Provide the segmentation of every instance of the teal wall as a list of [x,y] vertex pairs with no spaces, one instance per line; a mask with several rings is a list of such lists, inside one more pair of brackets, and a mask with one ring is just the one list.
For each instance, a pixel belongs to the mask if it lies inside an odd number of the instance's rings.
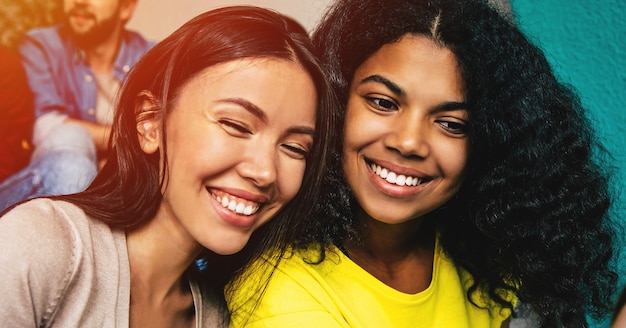
[[[596,130],[604,143],[614,158],[617,169],[615,180],[618,193],[615,210],[622,223],[626,223],[626,28],[626,0],[511,0],[512,9],[517,23],[533,41],[544,50],[555,71],[562,81],[571,85],[579,92],[582,102],[589,110],[589,117],[594,121]],[[620,251],[618,258],[620,262],[619,271],[626,273],[626,254]],[[594,323],[594,327],[608,327],[608,323]],[[621,285],[626,284],[626,276],[621,276]],[[619,238],[624,238],[622,233]]]

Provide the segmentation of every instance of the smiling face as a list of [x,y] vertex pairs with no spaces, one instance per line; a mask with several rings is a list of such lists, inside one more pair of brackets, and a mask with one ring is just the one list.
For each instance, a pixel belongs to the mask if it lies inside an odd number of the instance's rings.
[[[275,59],[247,59],[233,61],[210,67],[184,85],[171,111],[165,119],[165,128],[168,172],[159,215],[175,223],[190,239],[219,254],[233,254],[244,247],[253,231],[273,217],[299,190],[306,164],[305,156],[312,147],[316,108],[316,91],[313,81],[302,67],[292,62]],[[144,151],[150,153],[161,147],[159,137],[151,141],[140,137]]]
[[453,197],[461,185],[466,164],[468,143],[465,128],[468,117],[464,102],[463,86],[457,62],[453,53],[423,36],[406,35],[397,42],[384,45],[357,69],[352,80],[346,111],[343,157],[343,166],[347,180],[358,202],[368,215],[379,221],[392,224],[402,223],[431,212]]

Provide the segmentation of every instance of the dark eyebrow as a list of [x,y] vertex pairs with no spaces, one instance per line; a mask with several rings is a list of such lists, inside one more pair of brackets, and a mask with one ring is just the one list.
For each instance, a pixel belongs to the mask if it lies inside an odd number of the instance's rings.
[[[405,96],[406,92],[399,86],[385,77],[376,74],[367,77],[361,80],[359,84],[363,84],[371,82],[375,82],[380,83],[384,85],[391,91],[398,96]],[[452,101],[448,102],[445,102],[436,107],[437,111],[467,110],[468,105],[464,102],[459,102]]]
[[437,106],[437,111],[443,112],[448,111],[463,110],[467,110],[468,108],[467,103],[463,102],[459,102],[452,101],[448,102],[445,102]]
[[[228,98],[217,101],[224,103],[233,103],[238,105],[242,107],[253,115],[257,117],[261,120],[266,124],[268,123],[268,118],[264,111],[260,108],[254,104],[247,100],[240,98]],[[288,133],[299,134],[306,134],[314,136],[315,132],[315,129],[305,126],[296,126],[288,129]]]
[[314,137],[315,133],[315,129],[305,126],[296,126],[288,129],[288,132],[291,134],[306,134],[311,136]]
[[267,116],[264,111],[254,104],[247,100],[240,98],[225,98],[227,99],[222,99],[217,102],[226,103],[233,103],[238,105],[242,107],[253,115],[257,117],[265,123],[269,122]]
[[405,95],[405,91],[399,86],[385,77],[378,75],[372,75],[362,79],[359,83],[359,84],[363,84],[371,82],[375,82],[380,83],[384,85],[392,92],[398,96],[403,96]]

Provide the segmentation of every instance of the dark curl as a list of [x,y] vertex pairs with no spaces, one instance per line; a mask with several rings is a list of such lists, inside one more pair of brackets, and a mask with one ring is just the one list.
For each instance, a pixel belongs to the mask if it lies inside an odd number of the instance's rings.
[[[519,300],[538,315],[541,327],[586,326],[586,313],[599,317],[610,312],[611,298],[615,290],[616,275],[612,270],[613,243],[614,235],[610,214],[612,198],[605,150],[595,138],[589,121],[575,93],[556,79],[542,51],[530,42],[508,17],[489,6],[485,1],[475,0],[340,0],[330,10],[314,33],[314,43],[320,52],[342,105],[342,117],[347,100],[349,85],[356,69],[384,44],[394,42],[407,34],[423,35],[452,50],[458,61],[464,83],[470,119],[469,140],[470,148],[466,178],[456,197],[430,215],[437,226],[442,246],[457,264],[473,275],[476,284],[467,292],[469,298],[483,292],[505,307],[513,307],[501,297],[503,291],[513,291]],[[348,238],[359,238],[350,205],[357,207],[343,178],[340,155],[342,148],[337,148],[315,216],[297,245],[304,247],[312,243],[330,244]]]

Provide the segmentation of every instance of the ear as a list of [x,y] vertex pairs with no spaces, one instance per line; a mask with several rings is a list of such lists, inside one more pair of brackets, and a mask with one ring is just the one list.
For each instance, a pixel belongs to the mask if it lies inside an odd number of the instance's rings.
[[119,16],[120,20],[124,24],[128,22],[132,16],[133,13],[137,5],[137,0],[120,0],[119,4],[120,6]]
[[153,154],[159,149],[161,142],[161,114],[159,102],[154,97],[152,93],[148,91],[143,91],[138,94],[135,104],[136,127],[137,129],[139,143],[143,151],[147,154]]

